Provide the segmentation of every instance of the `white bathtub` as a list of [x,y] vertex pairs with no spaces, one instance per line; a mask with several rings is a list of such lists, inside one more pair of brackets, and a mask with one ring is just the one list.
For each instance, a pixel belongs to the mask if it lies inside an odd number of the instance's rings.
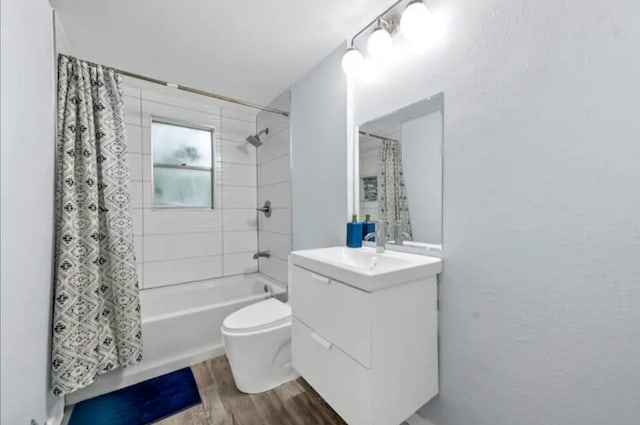
[[131,385],[153,377],[195,364],[224,353],[221,331],[222,322],[227,315],[245,306],[266,298],[270,295],[265,290],[265,285],[270,288],[276,296],[281,297],[285,294],[285,286],[259,273],[255,273],[145,290],[140,292],[144,350],[142,362],[135,366],[118,370],[100,377],[96,383],[67,396],[66,403],[68,405]]

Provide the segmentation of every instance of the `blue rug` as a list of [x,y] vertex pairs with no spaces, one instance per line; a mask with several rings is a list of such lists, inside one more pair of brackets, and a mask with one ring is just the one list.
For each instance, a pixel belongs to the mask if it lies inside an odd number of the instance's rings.
[[193,374],[190,368],[185,368],[180,370],[161,376],[91,399],[78,403],[74,408],[68,425],[142,425],[149,424],[172,415],[201,403],[201,400]]

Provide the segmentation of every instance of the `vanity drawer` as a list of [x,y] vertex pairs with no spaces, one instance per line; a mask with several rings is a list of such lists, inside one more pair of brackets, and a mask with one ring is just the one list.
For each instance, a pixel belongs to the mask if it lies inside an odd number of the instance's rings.
[[292,266],[290,300],[293,315],[305,324],[318,332],[367,368],[371,368],[371,356],[372,346],[371,342],[372,322],[370,300],[370,295],[365,292],[296,266]]
[[294,317],[292,324],[292,356],[293,366],[341,417],[350,425],[372,425],[372,371],[363,367],[331,343]]

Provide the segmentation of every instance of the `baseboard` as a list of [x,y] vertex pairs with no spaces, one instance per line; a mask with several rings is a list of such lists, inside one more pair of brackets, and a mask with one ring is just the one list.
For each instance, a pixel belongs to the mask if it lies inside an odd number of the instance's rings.
[[73,405],[84,400],[92,398],[130,386],[135,384],[182,368],[187,367],[224,354],[224,345],[210,346],[200,351],[187,353],[183,356],[178,358],[168,360],[164,362],[147,365],[142,364],[125,369],[115,371],[110,374],[101,376],[96,382],[89,386],[66,396],[66,406]]
[[65,403],[63,397],[59,397],[61,398],[57,398],[56,403],[51,411],[45,425],[61,425],[63,420]]
[[436,425],[417,414],[415,414],[405,421],[410,425]]

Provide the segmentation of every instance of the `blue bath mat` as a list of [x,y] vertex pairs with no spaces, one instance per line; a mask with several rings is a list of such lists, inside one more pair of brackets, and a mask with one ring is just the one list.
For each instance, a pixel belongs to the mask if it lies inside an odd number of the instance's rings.
[[180,412],[195,405],[200,404],[201,400],[193,374],[190,368],[186,368],[161,376],[91,399],[76,404],[74,408],[68,425],[140,425],[149,424]]

